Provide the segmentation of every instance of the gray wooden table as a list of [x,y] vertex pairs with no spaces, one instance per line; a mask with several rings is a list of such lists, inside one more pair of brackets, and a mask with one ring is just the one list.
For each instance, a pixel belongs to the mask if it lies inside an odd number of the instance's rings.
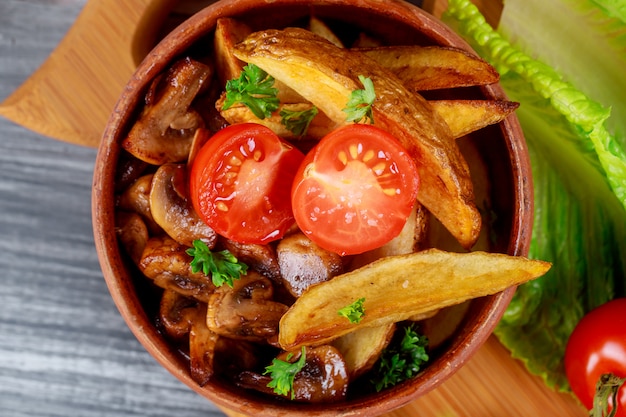
[[[0,117],[0,417],[37,416],[55,417],[84,416],[216,416],[223,415],[209,402],[194,393],[159,366],[130,333],[109,296],[98,265],[91,229],[90,194],[95,150],[63,143],[35,134]],[[76,17],[86,0],[0,0],[0,102],[4,99],[40,65],[61,39]]]

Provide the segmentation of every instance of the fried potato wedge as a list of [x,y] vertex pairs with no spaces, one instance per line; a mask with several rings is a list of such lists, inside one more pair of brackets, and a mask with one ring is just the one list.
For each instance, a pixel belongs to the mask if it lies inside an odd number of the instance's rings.
[[359,50],[395,74],[410,91],[425,91],[439,89],[491,84],[499,81],[499,74],[490,64],[478,57],[458,48],[434,46],[387,46],[374,48],[363,48]]
[[430,317],[421,319],[420,328],[423,334],[428,337],[428,342],[429,349],[436,349],[454,334],[462,323],[469,309],[471,303],[469,300],[465,302],[439,310]]
[[319,140],[332,130],[333,122],[323,113],[319,112],[312,120],[304,136],[297,136],[282,123],[280,113],[283,110],[288,110],[296,112],[305,111],[311,109],[314,105],[306,103],[281,104],[278,110],[269,117],[260,120],[247,106],[238,103],[225,110],[221,109],[223,106],[224,96],[222,96],[215,105],[220,111],[221,116],[230,124],[243,123],[255,123],[263,125],[269,128],[279,136],[283,138],[295,140],[305,138]]
[[429,217],[426,209],[421,204],[416,203],[405,223],[404,227],[398,235],[381,247],[355,255],[350,262],[350,269],[355,269],[366,265],[383,257],[408,254],[421,250],[426,249],[428,234]]
[[[344,335],[336,339],[332,343],[344,356],[351,378],[355,378],[369,370],[374,365],[383,349],[387,346],[395,330],[395,322],[380,326],[366,327]],[[427,233],[428,217],[425,209],[417,202],[399,235],[381,247],[355,256],[350,263],[351,270],[363,266],[383,257],[412,253],[425,244]]]
[[473,187],[468,167],[445,121],[437,114],[423,97],[406,89],[400,80],[373,60],[360,52],[338,47],[307,30],[295,28],[288,28],[284,30],[269,30],[253,33],[234,48],[234,55],[244,61],[255,64],[297,92],[328,116],[338,127],[347,124],[344,110],[353,90],[363,88],[357,76],[362,75],[372,80],[376,93],[376,98],[372,106],[375,125],[387,131],[397,138],[417,162],[421,183],[418,199],[452,234],[466,248],[470,248],[478,238],[481,225],[481,217],[474,203]]
[[214,50],[217,75],[222,85],[225,85],[228,80],[238,78],[243,66],[245,65],[242,61],[235,57],[232,52],[235,45],[245,39],[253,31],[248,25],[236,19],[223,17],[217,20],[214,38]]
[[314,33],[326,39],[335,45],[343,48],[344,46],[341,40],[337,36],[329,27],[325,22],[314,16],[311,16],[309,22],[309,30]]
[[331,344],[341,353],[344,358],[351,381],[365,373],[371,369],[375,364],[383,350],[387,347],[392,338],[396,328],[395,322],[381,326],[365,327],[344,335],[334,340]]
[[[244,40],[253,31],[250,27],[241,21],[231,18],[218,18],[216,25],[214,40],[214,52],[218,78],[223,86],[227,81],[238,78],[245,64],[233,54],[233,46]],[[277,80],[273,86],[278,89],[278,97],[281,103],[299,103],[304,101],[300,95]]]
[[[429,102],[438,114],[443,118],[450,128],[453,137],[458,138],[485,127],[500,122],[519,107],[519,103],[502,100],[431,100]],[[281,123],[280,110],[285,109],[293,111],[304,111],[311,108],[313,104],[305,103],[283,104],[270,118],[260,119],[247,107],[242,104],[236,104],[225,110],[221,109],[223,101],[223,97],[216,103],[221,115],[229,124],[250,122],[261,124],[269,128],[281,137],[289,139],[299,139]],[[323,113],[318,113],[309,126],[306,137],[310,139],[320,139],[332,130],[334,123]]]
[[[550,263],[502,254],[482,252],[454,253],[431,248],[421,252],[384,258],[359,269],[337,276],[332,280],[309,288],[289,309],[280,320],[278,342],[283,349],[292,350],[304,345],[315,345],[327,342],[358,329],[398,322],[421,313],[458,304],[469,299],[494,294],[508,288],[536,278],[546,273],[552,267]],[[359,298],[365,298],[363,305],[365,314],[359,323],[353,323],[338,314],[339,310],[351,304]]]
[[519,107],[519,103],[503,100],[431,100],[429,102],[438,114],[442,116],[450,128],[454,137],[458,138],[492,124],[498,123],[503,120],[512,113]]

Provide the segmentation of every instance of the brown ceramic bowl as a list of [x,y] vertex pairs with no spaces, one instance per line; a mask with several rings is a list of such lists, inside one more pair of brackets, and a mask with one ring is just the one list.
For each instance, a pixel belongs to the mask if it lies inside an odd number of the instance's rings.
[[[324,20],[362,29],[382,39],[388,44],[449,45],[469,49],[466,43],[439,21],[415,6],[400,1],[378,0],[225,0],[210,6],[192,17],[171,33],[150,52],[129,81],[111,116],[102,140],[96,162],[93,193],[93,220],[96,246],[104,275],[113,298],[127,324],[141,343],[166,369],[196,392],[224,408],[255,416],[301,416],[378,415],[399,407],[423,395],[436,387],[458,370],[488,338],[516,290],[512,287],[499,294],[472,300],[461,324],[443,349],[434,353],[432,361],[417,377],[379,393],[367,394],[352,393],[346,402],[319,405],[297,404],[266,397],[240,389],[229,383],[217,380],[200,387],[191,379],[188,361],[158,330],[153,319],[154,293],[145,290],[145,278],[137,276],[136,269],[128,264],[118,245],[114,226],[116,174],[122,151],[120,143],[132,124],[143,96],[151,80],[192,47],[210,38],[218,17],[233,16],[246,21],[256,29],[278,28],[293,24],[312,13]],[[488,209],[493,215],[485,222],[488,236],[488,250],[516,255],[527,255],[532,224],[532,187],[527,150],[517,119],[513,115],[501,123],[481,130],[461,140],[462,148],[469,160],[476,189],[491,203]],[[506,98],[498,85],[467,88],[464,94],[478,98]]]

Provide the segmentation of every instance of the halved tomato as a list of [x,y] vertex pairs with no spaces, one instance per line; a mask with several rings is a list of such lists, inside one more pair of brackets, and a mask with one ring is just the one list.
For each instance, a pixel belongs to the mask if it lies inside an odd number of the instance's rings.
[[328,134],[309,152],[297,173],[292,191],[292,204],[296,221],[301,230],[322,248],[344,255],[361,253],[381,246],[399,234],[411,211],[417,196],[419,180],[415,163],[398,141],[388,133],[371,125],[353,124],[338,129]]
[[300,151],[282,140],[268,128],[257,124],[245,123],[226,127],[214,134],[200,150],[194,159],[190,175],[190,193],[194,208],[205,222],[219,234],[229,239],[244,243],[258,243],[263,244],[281,238],[294,221],[291,207],[290,192],[295,174],[304,157]]

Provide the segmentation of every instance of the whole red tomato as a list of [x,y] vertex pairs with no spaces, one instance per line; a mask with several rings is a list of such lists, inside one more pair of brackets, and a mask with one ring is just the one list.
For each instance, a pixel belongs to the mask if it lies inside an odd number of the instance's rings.
[[[585,315],[575,328],[567,344],[565,355],[565,367],[567,378],[574,393],[587,409],[592,409],[596,384],[603,374],[612,374],[617,377],[626,378],[626,298],[619,298],[602,305]],[[626,386],[622,385],[617,395],[618,407],[616,417],[626,417]]]

